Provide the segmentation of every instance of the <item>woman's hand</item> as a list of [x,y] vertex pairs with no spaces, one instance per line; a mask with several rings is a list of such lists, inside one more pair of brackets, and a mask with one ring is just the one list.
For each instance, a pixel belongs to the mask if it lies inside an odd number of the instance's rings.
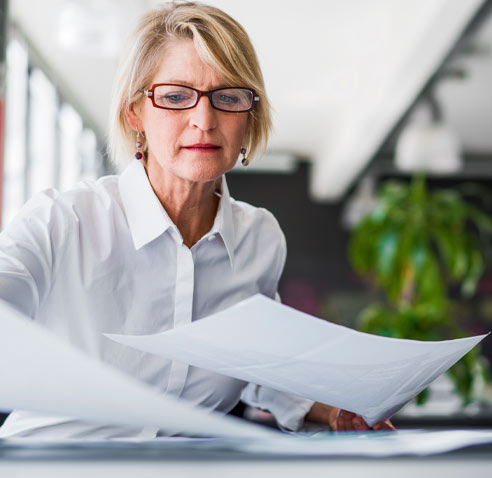
[[304,419],[308,421],[328,424],[332,429],[334,431],[355,431],[378,430],[396,430],[389,420],[376,423],[373,427],[369,427],[363,418],[354,413],[317,402],[315,403]]

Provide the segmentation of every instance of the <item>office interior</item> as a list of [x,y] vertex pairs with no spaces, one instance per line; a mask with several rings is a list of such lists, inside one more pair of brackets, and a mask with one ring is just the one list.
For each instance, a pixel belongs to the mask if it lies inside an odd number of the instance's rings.
[[[348,251],[357,226],[376,208],[381,188],[391,180],[407,186],[422,173],[429,191],[453,190],[490,217],[492,208],[492,0],[395,1],[390,0],[308,1],[208,0],[238,19],[249,33],[258,53],[274,115],[274,131],[267,150],[246,167],[239,164],[226,176],[232,197],[270,210],[278,220],[287,238],[288,256],[279,291],[283,303],[320,318],[356,329],[361,327],[360,316],[369,305],[387,301],[383,288],[355,268]],[[160,2],[153,0],[1,0],[0,5],[1,24],[0,67],[1,219],[2,229],[33,194],[50,186],[64,191],[83,179],[119,173],[106,152],[107,123],[112,84],[122,43],[141,13]],[[449,429],[458,428],[492,428],[492,383],[484,376],[476,380],[471,398],[465,405],[451,378],[444,376],[435,383],[424,405],[410,403],[392,419],[399,428]],[[484,264],[472,294],[462,295],[460,285],[445,279],[461,334],[478,335],[492,330],[492,248],[485,238],[481,247]],[[239,405],[234,413],[269,426],[276,426],[269,415]],[[492,364],[492,339],[481,344],[480,364]]]

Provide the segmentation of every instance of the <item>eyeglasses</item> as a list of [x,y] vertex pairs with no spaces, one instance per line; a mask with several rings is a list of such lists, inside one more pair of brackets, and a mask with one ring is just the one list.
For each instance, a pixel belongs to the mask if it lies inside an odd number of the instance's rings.
[[154,107],[171,110],[184,110],[194,108],[202,96],[207,96],[212,107],[221,111],[233,113],[250,112],[260,100],[259,96],[252,89],[239,87],[221,88],[209,91],[203,91],[186,86],[174,84],[153,84],[149,90],[143,90],[144,94],[151,99]]

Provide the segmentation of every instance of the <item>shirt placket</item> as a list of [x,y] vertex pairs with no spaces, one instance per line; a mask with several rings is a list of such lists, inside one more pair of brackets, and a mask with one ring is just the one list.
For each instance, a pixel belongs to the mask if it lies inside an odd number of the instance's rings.
[[[177,262],[174,315],[174,328],[180,327],[187,324],[191,323],[192,319],[194,284],[194,263],[191,251],[181,240],[176,240],[177,254]],[[171,367],[166,393],[175,396],[180,396],[184,388],[188,371],[188,364],[181,362],[173,361]],[[173,230],[173,235],[177,238]]]

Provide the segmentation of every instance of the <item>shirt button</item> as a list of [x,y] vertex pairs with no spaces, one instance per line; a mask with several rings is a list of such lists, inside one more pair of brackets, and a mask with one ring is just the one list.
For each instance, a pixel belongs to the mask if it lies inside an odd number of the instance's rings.
[[211,241],[215,239],[215,234],[213,234],[208,237],[208,241]]

